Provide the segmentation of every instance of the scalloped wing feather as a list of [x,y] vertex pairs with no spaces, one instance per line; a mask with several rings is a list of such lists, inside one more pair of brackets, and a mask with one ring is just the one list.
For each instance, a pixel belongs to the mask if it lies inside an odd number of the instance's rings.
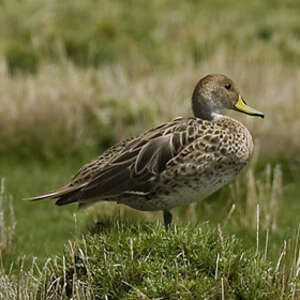
[[160,175],[167,167],[169,161],[171,160],[190,143],[195,139],[194,135],[195,129],[194,118],[178,118],[170,122],[166,123],[154,128],[137,137],[126,140],[117,145],[110,148],[101,155],[94,161],[81,168],[78,173],[74,175],[70,183],[60,188],[55,192],[32,198],[33,200],[37,200],[49,198],[58,198],[56,205],[63,205],[78,201],[82,206],[97,199],[104,199],[116,197],[123,193],[142,193],[146,194],[151,192],[155,186],[156,182]]

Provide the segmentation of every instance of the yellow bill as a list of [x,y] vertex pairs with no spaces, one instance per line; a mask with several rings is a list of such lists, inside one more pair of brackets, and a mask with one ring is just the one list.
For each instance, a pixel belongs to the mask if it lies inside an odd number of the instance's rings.
[[245,113],[249,115],[256,116],[260,116],[258,117],[264,118],[264,113],[261,112],[247,105],[244,101],[240,95],[239,96],[237,103],[235,105],[235,109],[238,111]]

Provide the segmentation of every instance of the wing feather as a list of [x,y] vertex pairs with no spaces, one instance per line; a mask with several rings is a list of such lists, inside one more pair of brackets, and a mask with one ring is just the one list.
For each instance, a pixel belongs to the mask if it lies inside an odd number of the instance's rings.
[[163,171],[166,167],[167,162],[173,157],[170,147],[171,134],[167,136],[157,137],[147,143],[140,149],[132,152],[133,156],[124,155],[125,158],[131,157],[123,162],[119,158],[109,166],[103,169],[95,176],[90,181],[81,191],[80,196],[80,203],[85,199],[97,197],[102,198],[107,198],[114,197],[127,192],[150,193],[155,184],[155,179],[159,178],[159,173]]
[[106,151],[93,162],[86,165],[73,177],[70,183],[52,193],[32,198],[32,200],[38,200],[48,198],[58,198],[56,204],[61,205],[79,201],[80,206],[85,206],[89,203],[102,199],[112,198],[124,193],[148,194],[154,189],[161,173],[166,169],[171,161],[188,145],[196,138],[189,136],[190,132],[194,132],[195,126],[195,119],[191,118],[179,118],[167,123],[163,124],[141,135],[141,136],[124,141]]

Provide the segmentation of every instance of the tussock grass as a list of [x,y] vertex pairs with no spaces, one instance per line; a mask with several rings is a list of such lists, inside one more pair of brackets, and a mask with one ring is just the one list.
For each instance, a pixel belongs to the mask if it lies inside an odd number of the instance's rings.
[[255,249],[245,249],[237,238],[226,234],[219,228],[213,228],[206,224],[190,225],[181,227],[173,226],[167,233],[162,226],[150,226],[144,223],[133,224],[116,219],[102,221],[95,226],[93,232],[74,242],[69,242],[66,246],[64,255],[48,260],[41,269],[34,260],[30,269],[24,270],[20,261],[20,273],[17,278],[11,275],[1,274],[0,293],[5,299],[14,299],[18,294],[18,299],[138,299],[176,298],[187,299],[202,297],[213,298],[272,299],[296,299],[300,296],[299,267],[299,246],[294,244],[292,264],[288,266],[286,256],[287,247],[285,243],[276,265],[272,265],[261,252],[255,252]]

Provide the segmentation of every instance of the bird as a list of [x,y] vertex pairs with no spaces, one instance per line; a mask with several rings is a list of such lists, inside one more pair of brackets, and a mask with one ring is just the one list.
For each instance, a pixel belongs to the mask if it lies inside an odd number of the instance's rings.
[[191,99],[193,117],[178,117],[155,127],[137,136],[122,141],[118,144],[109,148],[93,161],[85,165],[71,178],[70,182],[52,192],[29,199],[35,201],[49,198],[56,199],[56,205],[67,205],[75,202],[79,204],[79,209],[85,208],[99,201],[113,201],[141,211],[162,211],[164,223],[167,230],[172,222],[172,216],[171,209],[197,201],[201,201],[234,179],[239,172],[249,163],[253,149],[253,139],[247,128],[240,122],[231,117],[224,115],[223,110],[231,110],[263,118],[264,114],[246,104],[234,82],[224,74],[208,74],[199,80],[194,89]]

